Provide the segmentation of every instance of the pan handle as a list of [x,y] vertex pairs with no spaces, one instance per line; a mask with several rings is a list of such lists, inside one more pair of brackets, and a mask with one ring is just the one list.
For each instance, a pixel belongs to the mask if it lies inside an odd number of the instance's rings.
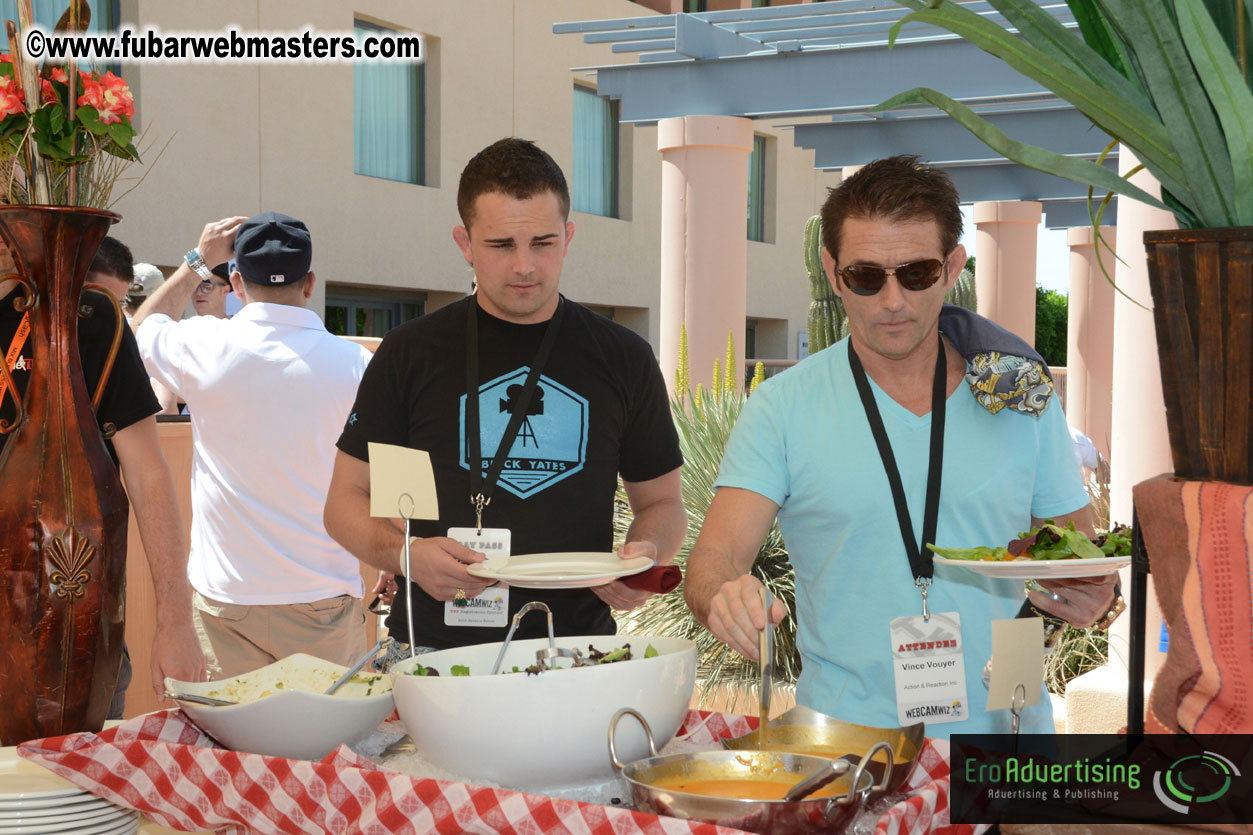
[[[892,748],[887,742],[879,741],[860,760],[850,779],[850,787],[848,791],[831,799],[827,804],[826,813],[829,817],[839,807],[846,806],[864,799],[876,793],[884,792],[890,779],[894,764],[894,754]],[[873,777],[869,770],[869,764],[878,750],[884,751],[886,758],[884,775],[878,784],[873,784]],[[863,777],[872,784],[862,789]]]
[[627,765],[620,761],[617,754],[615,736],[618,724],[622,717],[628,714],[634,716],[641,724],[646,735],[650,752],[653,757],[659,756],[650,725],[642,714],[633,708],[622,708],[615,713],[611,720],[608,733],[608,741],[611,760],[616,769],[621,770]]

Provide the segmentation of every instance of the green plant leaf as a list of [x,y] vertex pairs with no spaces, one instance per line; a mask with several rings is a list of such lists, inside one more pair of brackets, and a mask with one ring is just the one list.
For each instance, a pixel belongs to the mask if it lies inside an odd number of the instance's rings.
[[940,108],[987,145],[1004,157],[1027,167],[1107,191],[1119,193],[1158,208],[1170,210],[1164,203],[1103,166],[1085,159],[1069,157],[1010,138],[1002,131],[981,117],[967,106],[943,94],[928,88],[916,88],[894,96],[871,110],[886,110],[908,104],[926,103]]
[[1130,79],[1133,71],[1131,61],[1121,40],[1107,24],[1093,0],[1066,0],[1087,45],[1118,71]]
[[[1021,2],[1017,0],[989,0],[990,4],[1034,46],[1058,61],[1079,71],[1094,83],[1103,87],[1111,94],[1125,100],[1134,107],[1146,113],[1154,112],[1154,107],[1145,89],[1133,83],[1122,67],[1121,54],[1110,45],[1115,60],[1110,60],[1107,54],[1091,48],[1087,43],[1065,27],[1052,15],[1034,2]],[[1100,30],[1112,42],[1113,34],[1107,28]]]
[[119,121],[108,126],[108,135],[118,146],[125,147],[129,144],[136,134],[136,132],[130,124],[124,121]]
[[1076,70],[1061,63],[1000,26],[953,4],[948,0],[940,0],[939,8],[915,12],[902,19],[891,30],[889,42],[893,41],[900,26],[911,19],[925,22],[951,31],[999,58],[1024,75],[1034,80],[1072,104],[1108,134],[1130,145],[1166,186],[1175,186],[1177,191],[1183,192],[1184,172],[1168,132],[1155,113],[1146,113],[1111,95],[1107,89],[1090,81]]
[[[1161,183],[1172,195],[1190,208],[1204,224],[1214,226],[1226,226],[1234,224],[1235,214],[1231,191],[1234,183],[1231,162],[1224,137],[1204,89],[1196,75],[1179,34],[1174,9],[1166,0],[1098,0],[1110,21],[1138,57],[1140,67],[1163,123],[1170,126],[1178,161],[1184,172],[1179,183]],[[1158,173],[1153,160],[1143,155],[1139,147],[1120,134],[1110,133],[1114,137],[1128,143],[1151,171]]]
[[1194,66],[1214,108],[1226,139],[1233,175],[1234,221],[1240,225],[1253,225],[1253,94],[1245,83],[1235,59],[1229,51],[1217,27],[1204,7],[1195,2],[1176,3],[1181,36]]
[[88,105],[80,105],[76,111],[76,118],[87,130],[96,135],[104,135],[108,133],[109,126],[99,120],[99,113],[97,109]]

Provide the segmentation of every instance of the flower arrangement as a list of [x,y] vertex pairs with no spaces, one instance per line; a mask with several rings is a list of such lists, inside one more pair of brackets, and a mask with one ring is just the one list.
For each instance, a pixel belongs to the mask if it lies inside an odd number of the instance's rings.
[[[131,118],[135,113],[133,96],[125,81],[110,71],[102,73],[76,67],[45,66],[41,72],[14,48],[9,55],[0,56],[0,171],[4,202],[15,204],[67,205],[106,208],[113,188],[126,164],[139,160]],[[16,47],[18,42],[10,24],[10,45]]]

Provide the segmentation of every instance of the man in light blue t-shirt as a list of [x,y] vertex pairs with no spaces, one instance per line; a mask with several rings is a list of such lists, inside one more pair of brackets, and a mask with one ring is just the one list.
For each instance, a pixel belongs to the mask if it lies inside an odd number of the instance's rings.
[[[988,712],[981,672],[991,653],[991,620],[1014,618],[1024,598],[1023,580],[993,579],[960,567],[932,566],[925,542],[953,548],[1004,545],[1044,518],[1093,534],[1074,448],[1044,364],[1030,346],[984,319],[942,304],[965,263],[957,192],[945,173],[921,165],[911,156],[872,162],[834,189],[822,209],[823,263],[848,315],[850,336],[757,388],[738,419],[719,472],[717,492],[687,566],[686,602],[715,636],[749,658],[757,659],[757,634],[765,625],[758,580],[747,573],[776,516],[796,571],[796,613],[802,665],[797,701],[833,717],[886,728],[923,720],[929,736],[1011,730],[1009,711]],[[1045,582],[1028,596],[1034,605],[1077,626],[1090,626],[1117,612],[1116,575]],[[1023,732],[1052,732],[1047,693],[1023,714]],[[776,624],[786,613],[777,600],[769,615]]]

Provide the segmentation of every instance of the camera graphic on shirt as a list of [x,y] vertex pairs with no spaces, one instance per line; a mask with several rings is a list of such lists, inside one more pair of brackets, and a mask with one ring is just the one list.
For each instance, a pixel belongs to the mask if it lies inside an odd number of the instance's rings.
[[[524,448],[530,444],[539,447],[538,441],[529,419],[531,415],[540,416],[544,415],[544,388],[537,385],[530,402],[527,406],[526,413],[518,434],[518,439]],[[506,388],[506,399],[499,399],[499,413],[513,414],[517,406],[517,402],[524,388],[522,384],[513,384]]]

